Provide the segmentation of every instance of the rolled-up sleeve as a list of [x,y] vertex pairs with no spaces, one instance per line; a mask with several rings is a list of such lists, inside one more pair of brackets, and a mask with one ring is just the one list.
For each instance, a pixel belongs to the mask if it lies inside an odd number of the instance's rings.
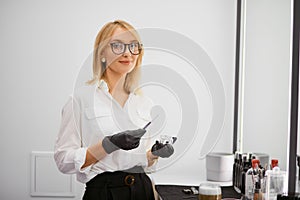
[[61,123],[58,135],[56,139],[54,151],[54,158],[58,168],[62,173],[70,174],[77,173],[85,173],[91,168],[89,167],[82,169],[81,168],[85,161],[87,148],[83,148],[81,144],[81,130],[80,119],[81,113],[80,108],[78,104],[74,99],[75,98],[70,97],[68,101],[65,105],[62,110],[62,116]]

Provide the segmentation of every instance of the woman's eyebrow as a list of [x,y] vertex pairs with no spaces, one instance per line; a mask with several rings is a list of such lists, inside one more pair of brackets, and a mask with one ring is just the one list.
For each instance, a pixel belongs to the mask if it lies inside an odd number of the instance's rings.
[[118,39],[115,39],[111,40],[111,42],[123,42],[123,41]]
[[[119,39],[114,39],[110,41],[113,42],[118,42],[125,43],[125,42]],[[137,42],[139,41],[135,39],[130,41],[129,42],[129,43],[136,42]]]

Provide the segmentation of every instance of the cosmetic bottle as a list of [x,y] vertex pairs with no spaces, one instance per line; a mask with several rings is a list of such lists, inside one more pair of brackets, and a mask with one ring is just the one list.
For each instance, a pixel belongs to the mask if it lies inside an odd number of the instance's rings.
[[287,188],[286,183],[286,171],[281,171],[277,164],[277,166],[272,167],[272,170],[267,170],[266,174],[265,175],[265,184],[264,182],[265,188],[265,199],[271,200],[276,199],[276,196],[287,192],[286,189]]
[[244,162],[246,158],[246,156],[244,153],[242,156],[242,160],[240,165],[239,168],[240,175],[239,173],[240,179],[239,189],[241,190],[241,193],[244,193],[243,189],[244,185],[244,180],[242,179],[244,179],[243,175],[244,167]]
[[238,152],[235,152],[234,161],[233,168],[232,179],[232,183],[234,187],[237,186],[237,182],[236,184],[237,180],[237,168],[236,170],[238,163]]
[[257,182],[259,182],[259,178],[258,176],[259,172],[259,168],[258,167],[260,163],[261,162],[257,159],[252,159],[252,167],[248,169],[247,174],[246,172],[245,189],[245,196],[249,199],[253,199],[254,194],[255,184]]
[[241,175],[240,166],[242,163],[242,154],[240,153],[238,153],[238,158],[235,170],[236,170],[235,175],[236,173],[236,179],[235,181],[236,185],[234,187],[235,191],[239,193],[241,193]]
[[[297,159],[298,173],[298,186],[300,189],[300,155],[297,155]],[[299,192],[300,194],[300,191],[298,191]]]
[[242,169],[243,167],[241,174],[241,179],[242,177],[241,184],[241,191],[244,195],[245,194],[245,190],[246,174],[247,172],[251,166],[252,165],[248,162],[249,160],[249,156],[251,156],[251,154],[247,154],[249,155],[245,155],[243,158],[243,164]]

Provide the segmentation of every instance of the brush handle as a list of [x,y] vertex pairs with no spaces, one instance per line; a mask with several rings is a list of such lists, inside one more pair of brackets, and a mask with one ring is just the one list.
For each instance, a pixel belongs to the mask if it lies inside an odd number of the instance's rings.
[[145,130],[151,123],[151,121],[147,123],[143,128]]

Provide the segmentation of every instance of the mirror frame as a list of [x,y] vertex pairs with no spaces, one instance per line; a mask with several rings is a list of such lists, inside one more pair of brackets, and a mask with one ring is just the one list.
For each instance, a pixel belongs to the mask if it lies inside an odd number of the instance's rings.
[[[292,6],[292,15],[291,17],[293,25],[292,32],[292,52],[291,50],[292,58],[291,74],[290,91],[290,128],[288,141],[289,143],[287,148],[289,156],[287,161],[288,177],[288,194],[295,194],[296,184],[296,168],[297,146],[298,122],[299,84],[299,45],[300,13],[300,0],[291,0]],[[236,30],[236,46],[235,69],[235,81],[234,104],[234,113],[233,136],[233,148],[232,150],[234,154],[238,149],[239,140],[242,140],[242,136],[238,136],[239,120],[240,115],[239,106],[240,78],[239,76],[240,72],[241,38],[241,34],[243,31],[243,27],[242,4],[242,0],[237,0],[237,7]]]
[[300,13],[300,0],[293,0],[292,2],[293,8],[292,6],[293,16],[293,27],[292,32],[293,30],[292,41],[292,66],[291,75],[291,94],[290,101],[291,99],[290,114],[290,122],[289,143],[289,147],[288,170],[288,194],[295,194],[296,184],[296,166],[297,148],[298,118],[298,114],[299,92],[299,45]]
[[239,108],[239,77],[240,69],[239,71],[240,65],[240,44],[241,24],[241,0],[237,0],[237,8],[236,27],[236,47],[235,66],[235,82],[234,101],[234,116],[233,135],[233,154],[237,151],[238,147],[237,148],[238,142],[238,136]]

